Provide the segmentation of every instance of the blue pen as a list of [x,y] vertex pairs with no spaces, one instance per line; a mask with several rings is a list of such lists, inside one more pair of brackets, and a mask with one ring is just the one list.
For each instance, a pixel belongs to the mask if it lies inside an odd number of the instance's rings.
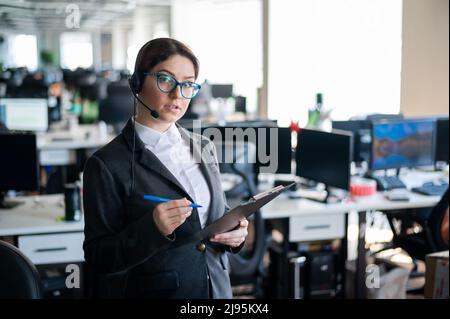
[[[148,195],[144,195],[143,198],[150,201],[161,202],[166,202],[171,201],[171,199],[158,197],[156,196]],[[200,205],[195,203],[191,203],[190,207],[196,208],[203,207]]]

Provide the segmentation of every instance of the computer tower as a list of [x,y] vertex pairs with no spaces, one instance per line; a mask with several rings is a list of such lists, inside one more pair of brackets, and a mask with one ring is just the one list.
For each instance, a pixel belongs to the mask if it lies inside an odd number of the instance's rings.
[[336,297],[337,291],[337,271],[336,267],[337,257],[336,253],[331,251],[327,251],[323,252],[305,252],[302,254],[306,257],[305,270],[305,299],[327,299]]
[[267,281],[265,287],[265,297],[271,299],[303,299],[305,296],[305,264],[306,258],[296,251],[291,251],[286,254],[279,245],[272,245],[269,249],[269,257],[270,261]]
[[68,272],[68,263],[39,265],[36,266],[40,276],[42,285],[44,299],[80,299],[84,298],[84,289],[83,285],[84,279],[84,263],[79,262],[77,263],[71,263],[72,266],[76,267],[79,271],[80,278],[78,278],[80,285],[79,287],[68,287],[66,281],[71,272]]

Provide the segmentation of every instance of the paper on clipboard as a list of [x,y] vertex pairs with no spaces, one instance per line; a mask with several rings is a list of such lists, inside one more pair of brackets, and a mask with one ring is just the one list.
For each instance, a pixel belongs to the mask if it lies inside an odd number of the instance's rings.
[[254,196],[248,201],[237,206],[220,218],[197,233],[195,237],[199,240],[211,237],[211,236],[229,231],[238,226],[241,220],[248,217],[252,214],[275,198],[280,194],[294,185],[296,183],[292,183],[287,186],[278,186],[272,189]]

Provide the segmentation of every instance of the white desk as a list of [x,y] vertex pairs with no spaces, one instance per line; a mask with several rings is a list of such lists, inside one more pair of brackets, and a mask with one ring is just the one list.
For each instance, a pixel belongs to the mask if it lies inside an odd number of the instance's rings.
[[87,124],[85,125],[79,125],[77,129],[73,131],[69,131],[59,130],[46,132],[37,136],[37,144],[40,154],[40,165],[65,165],[74,164],[76,161],[76,156],[75,151],[78,149],[93,149],[101,147],[111,141],[116,136],[103,133],[97,124]]
[[[366,212],[375,210],[382,211],[396,211],[429,207],[434,207],[440,200],[440,196],[427,196],[403,190],[409,194],[409,201],[391,201],[385,198],[385,193],[381,192],[369,197],[362,197],[350,198],[340,203],[330,204],[321,203],[305,199],[290,199],[284,193],[261,209],[263,218],[271,220],[286,220],[279,224],[284,234],[285,247],[289,247],[286,243],[304,242],[345,238],[344,243],[346,247],[348,235],[348,212],[358,212],[359,222],[359,234],[358,239],[356,297],[365,298],[365,272],[366,268],[365,251]],[[400,176],[409,189],[427,182],[444,178],[448,182],[448,175],[441,172],[432,172],[410,171]],[[347,252],[344,246],[345,255]]]
[[385,198],[383,192],[379,192],[373,196],[348,199],[340,203],[330,204],[321,203],[306,199],[289,199],[286,194],[282,194],[277,198],[260,209],[265,219],[297,217],[312,215],[326,215],[343,214],[352,211],[389,210],[395,210],[428,207],[434,206],[439,201],[440,197],[436,196],[429,196],[408,192],[410,199],[409,201],[391,201]]
[[59,221],[58,218],[64,217],[64,204],[62,195],[43,195],[45,196],[20,197],[16,199],[25,201],[24,203],[12,209],[0,209],[0,236],[11,236],[15,237],[18,248],[30,258],[33,263],[38,264],[46,264],[72,262],[79,262],[83,260],[84,256],[82,246],[84,238],[84,221],[74,222]]
[[[379,192],[371,197],[356,197],[347,199],[341,203],[329,204],[321,203],[306,199],[289,199],[286,194],[282,194],[277,198],[262,208],[261,211],[263,218],[268,219],[289,218],[290,227],[289,238],[291,242],[326,239],[343,238],[345,230],[344,215],[352,211],[363,212],[376,210],[385,211],[399,210],[429,207],[436,205],[440,198],[436,196],[427,196],[409,192],[410,201],[398,202],[385,199],[385,193]],[[400,176],[408,188],[415,187],[427,182],[444,178],[448,181],[448,176],[441,172],[407,171]]]

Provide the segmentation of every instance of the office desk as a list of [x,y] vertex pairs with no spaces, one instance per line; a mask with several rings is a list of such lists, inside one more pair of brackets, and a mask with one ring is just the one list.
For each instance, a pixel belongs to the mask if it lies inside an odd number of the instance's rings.
[[115,136],[101,131],[98,125],[94,124],[87,124],[83,125],[79,125],[77,129],[73,131],[57,130],[44,133],[37,136],[37,144],[40,155],[40,165],[68,165],[76,163],[76,150],[81,149],[95,149],[101,147],[111,141]]
[[58,221],[58,218],[64,217],[64,206],[63,195],[49,195],[25,197],[18,197],[17,200],[25,202],[24,203],[12,209],[0,209],[0,237],[5,236],[12,236],[18,248],[27,255],[34,264],[48,264],[72,262],[78,262],[83,261],[84,257],[82,246],[84,238],[84,221],[72,222]]
[[[374,210],[391,211],[425,207],[434,207],[440,198],[411,193],[411,200],[407,202],[393,202],[385,199],[383,193],[379,193],[371,197],[354,199],[335,204],[324,204],[305,199],[288,199],[284,193],[261,209],[263,217],[274,221],[279,220],[287,221],[286,242],[300,242],[340,238],[344,239],[344,253],[346,257],[346,238],[348,238],[348,213],[352,211],[358,212],[359,218],[359,229],[357,263],[357,275],[356,296],[362,298],[365,294],[365,272],[366,268],[365,251],[365,234],[366,212]],[[8,210],[0,209],[0,236],[13,236],[18,247],[36,264],[45,264],[83,261],[83,253],[82,246],[84,238],[84,221],[76,222],[61,222],[56,219],[64,215],[63,195],[45,195],[17,199],[24,200],[24,204]],[[426,174],[422,177],[426,180],[441,177],[441,173]],[[418,176],[411,174],[411,178],[416,179],[406,184],[421,183]]]
[[[427,196],[414,193],[404,190],[409,193],[410,198],[409,202],[399,202],[391,201],[385,198],[385,193],[381,192],[369,197],[350,198],[340,203],[330,204],[321,203],[305,199],[289,199],[285,193],[261,208],[263,218],[272,220],[278,223],[284,234],[284,247],[288,250],[288,243],[303,242],[343,238],[343,248],[345,259],[347,258],[348,218],[348,212],[358,212],[358,226],[359,232],[357,250],[357,279],[355,295],[359,298],[364,298],[366,289],[365,285],[366,255],[365,243],[366,211],[388,211],[392,212],[404,210],[428,207],[434,207],[441,198],[437,196]],[[442,178],[446,178],[448,183],[448,176],[440,172],[427,172],[413,171],[403,176],[404,183],[410,188],[420,185],[424,182]]]

